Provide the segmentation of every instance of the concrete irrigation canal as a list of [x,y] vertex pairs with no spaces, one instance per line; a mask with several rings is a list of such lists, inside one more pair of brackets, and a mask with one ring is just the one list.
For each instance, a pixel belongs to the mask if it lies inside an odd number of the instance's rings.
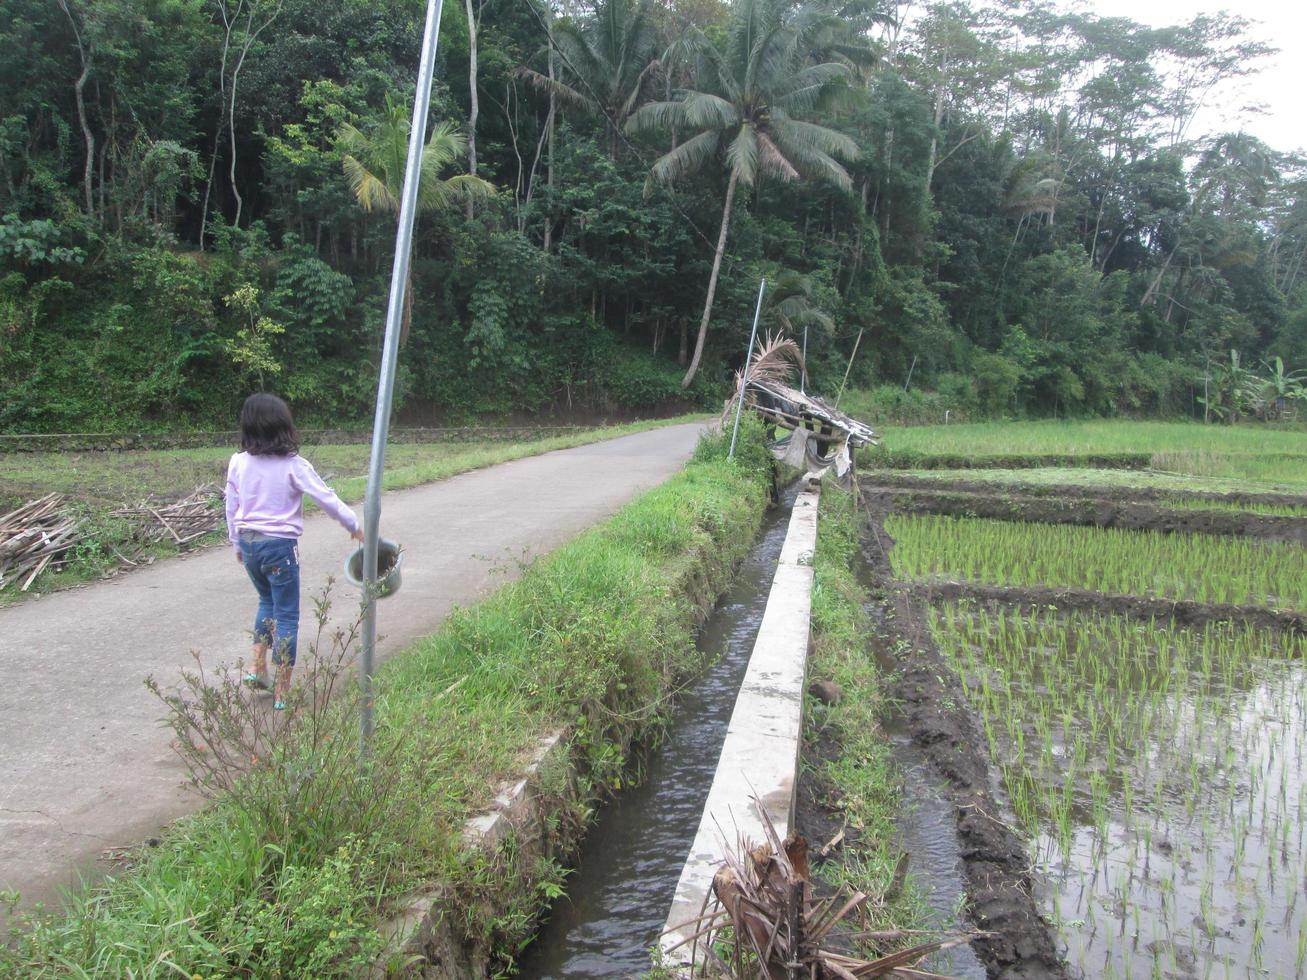
[[713,665],[680,702],[665,743],[644,759],[644,785],[611,806],[587,841],[577,879],[519,966],[526,978],[605,977],[647,969],[650,949],[662,943],[671,961],[687,961],[685,941],[711,890],[715,872],[741,839],[759,842],[765,838],[759,807],[783,838],[793,824],[802,729],[802,709],[819,492],[792,487],[768,518],[734,585],[700,632],[699,647],[716,658]]
[[[566,889],[515,966],[525,980],[592,980],[643,975],[655,959],[680,976],[704,954],[692,942],[705,908],[714,906],[714,880],[727,855],[767,840],[763,813],[779,838],[796,829],[804,735],[804,690],[811,629],[810,610],[820,494],[816,484],[790,486],[764,519],[758,538],[729,589],[699,632],[697,647],[712,660],[708,669],[680,696],[664,740],[641,754],[633,768],[639,784],[620,793],[603,811],[587,836]],[[914,746],[905,721],[895,714],[887,723],[908,804],[896,828],[918,892],[932,908],[931,921],[951,928],[968,895],[952,805],[932,765]],[[988,972],[966,944],[939,953],[925,965],[954,977],[982,980]],[[886,656],[880,666],[894,668]]]
[[777,563],[789,528],[793,491],[766,516],[756,544],[742,564],[734,582],[698,634],[697,646],[714,660],[704,675],[680,696],[665,739],[639,761],[640,785],[623,792],[606,808],[587,837],[565,899],[561,899],[518,964],[523,978],[606,978],[627,973],[639,974],[649,967],[649,950],[658,944],[685,860],[700,823],[707,795],[718,767],[719,753],[764,614]]

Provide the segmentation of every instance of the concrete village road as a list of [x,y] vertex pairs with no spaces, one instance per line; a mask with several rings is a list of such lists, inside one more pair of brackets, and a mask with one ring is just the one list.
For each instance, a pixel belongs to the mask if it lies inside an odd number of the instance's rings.
[[[184,768],[170,747],[171,732],[160,725],[163,708],[142,682],[151,673],[166,687],[197,651],[207,668],[248,655],[247,630],[255,605],[252,587],[226,547],[156,563],[132,574],[0,610],[0,888],[21,891],[24,905],[56,901],[62,888],[99,872],[106,849],[134,844],[198,805],[196,795],[183,787]],[[383,499],[382,534],[405,547],[402,592],[379,607],[380,657],[434,631],[453,606],[475,602],[515,572],[518,559],[546,553],[681,469],[704,426],[695,423],[663,428],[497,465],[424,486],[388,494]],[[307,518],[302,547],[302,649],[312,630],[312,597],[340,568],[352,545],[340,527],[319,513]],[[336,615],[347,616],[357,609],[357,591],[338,585],[334,597]]]

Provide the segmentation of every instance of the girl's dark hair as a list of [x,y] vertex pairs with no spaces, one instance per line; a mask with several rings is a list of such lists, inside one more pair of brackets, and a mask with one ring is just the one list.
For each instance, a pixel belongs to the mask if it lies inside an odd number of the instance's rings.
[[275,395],[264,393],[255,393],[247,398],[243,405],[240,416],[240,448],[252,455],[272,455],[289,456],[298,454],[299,440],[290,409],[284,401]]

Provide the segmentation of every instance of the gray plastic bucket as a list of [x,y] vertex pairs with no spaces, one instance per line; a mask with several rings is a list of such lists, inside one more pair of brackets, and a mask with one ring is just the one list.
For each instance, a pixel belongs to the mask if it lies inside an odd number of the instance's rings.
[[[387,598],[399,590],[402,580],[402,566],[404,554],[400,544],[383,539],[378,544],[378,571],[377,598]],[[344,571],[347,580],[353,585],[361,589],[364,584],[364,547],[359,547],[346,561]]]

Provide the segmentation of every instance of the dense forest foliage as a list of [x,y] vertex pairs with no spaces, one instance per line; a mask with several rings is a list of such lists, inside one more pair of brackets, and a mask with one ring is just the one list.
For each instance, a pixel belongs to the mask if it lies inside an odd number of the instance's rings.
[[[1193,133],[1195,111],[1267,53],[1238,16],[1203,16],[1162,30],[1031,0],[919,7],[906,17],[885,0],[596,0],[593,6],[535,0],[445,2],[399,386],[408,419],[440,420],[534,412],[641,410],[675,401],[711,402],[742,357],[760,276],[771,281],[763,327],[806,337],[815,386],[837,388],[856,344],[850,385],[927,389],[957,416],[1271,412],[1307,363],[1307,162],[1241,133]],[[135,427],[229,426],[241,396],[260,385],[286,394],[306,422],[365,419],[373,393],[424,6],[419,0],[6,0],[0,26],[0,430],[85,431]]]

